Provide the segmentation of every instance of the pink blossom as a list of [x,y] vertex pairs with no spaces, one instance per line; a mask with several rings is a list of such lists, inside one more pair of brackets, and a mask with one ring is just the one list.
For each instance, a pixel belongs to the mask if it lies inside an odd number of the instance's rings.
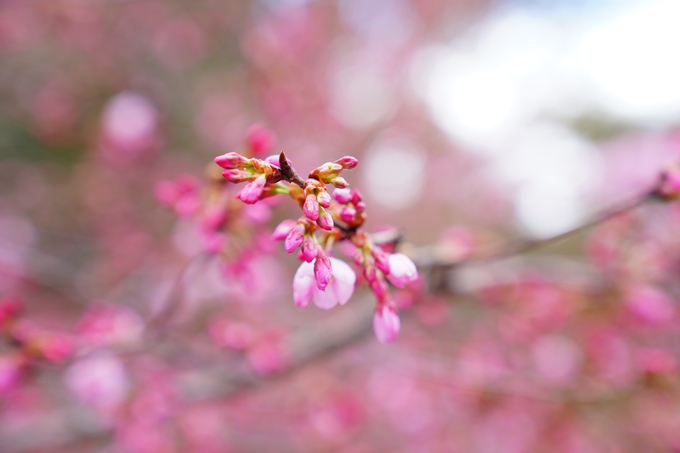
[[356,276],[351,267],[341,260],[331,257],[329,259],[332,264],[332,273],[330,281],[324,290],[320,290],[317,285],[314,271],[315,264],[303,262],[296,273],[293,281],[294,299],[296,305],[302,308],[306,307],[312,299],[317,307],[324,309],[328,309],[332,308],[338,304],[343,305],[350,299],[353,293]]
[[400,328],[400,320],[395,310],[385,305],[380,309],[375,312],[373,323],[374,332],[378,341],[385,344],[393,342],[398,336]]
[[266,183],[266,175],[260,175],[248,184],[237,194],[237,198],[248,204],[253,204],[257,202],[260,198],[262,194],[264,187]]
[[418,279],[418,274],[416,266],[406,255],[400,253],[390,254],[388,261],[389,265],[389,273],[387,276],[388,280],[395,286],[399,288],[403,288],[408,284],[412,283]]
[[70,366],[64,376],[67,386],[76,397],[85,403],[105,410],[110,409],[122,403],[128,393],[129,381],[125,369],[121,361],[116,356],[94,356],[80,359]]

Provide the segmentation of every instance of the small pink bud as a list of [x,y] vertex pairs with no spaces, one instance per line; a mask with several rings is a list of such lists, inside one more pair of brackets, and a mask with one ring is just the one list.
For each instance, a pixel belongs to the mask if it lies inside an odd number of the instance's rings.
[[315,196],[311,193],[306,196],[305,202],[303,206],[303,210],[307,218],[315,222],[319,217],[319,204]]
[[352,201],[352,194],[350,189],[335,189],[333,193],[333,197],[338,203],[342,204],[346,204]]
[[373,325],[375,335],[379,342],[386,344],[395,341],[399,333],[400,327],[400,320],[395,310],[385,305],[377,310],[374,316]]
[[302,250],[301,248],[303,259],[308,262],[312,262],[316,258],[318,251],[318,249],[312,237],[313,236],[306,236],[302,244]]
[[286,253],[292,253],[296,249],[303,243],[305,232],[305,228],[302,224],[298,224],[290,231],[285,240],[284,246]]
[[329,182],[337,188],[339,188],[343,189],[349,186],[347,182],[344,178],[340,177],[336,177],[336,178]]
[[378,300],[383,300],[387,294],[387,286],[385,280],[381,278],[374,278],[370,283],[370,287],[372,291],[375,295]]
[[222,172],[222,176],[229,181],[236,184],[252,180],[253,176],[251,172],[241,169],[229,169]]
[[375,261],[376,267],[386,276],[390,274],[390,268],[388,254],[383,251],[382,249],[378,248],[374,248],[371,252],[373,257]]
[[314,263],[314,273],[318,289],[324,291],[330,282],[333,276],[331,261],[327,255],[320,250]]
[[240,199],[244,202],[248,204],[253,204],[257,202],[260,198],[263,192],[266,181],[266,175],[259,175],[256,179],[247,184],[237,195],[236,197]]
[[333,230],[334,223],[331,214],[327,211],[321,207],[321,212],[317,220],[317,224],[323,229],[329,231]]
[[400,253],[390,254],[388,261],[389,265],[389,273],[387,276],[388,280],[395,286],[399,288],[403,288],[408,284],[418,280],[418,274],[416,266],[406,255]]
[[345,156],[335,161],[336,164],[340,164],[343,168],[347,170],[352,169],[356,167],[358,163],[358,159],[355,158],[351,156]]
[[217,156],[214,160],[216,164],[223,168],[228,169],[241,169],[246,167],[249,163],[249,159],[246,158],[235,152],[231,152],[220,156]]
[[352,198],[352,202],[355,204],[361,202],[363,199],[363,197],[361,193],[358,189],[353,189],[351,193]]
[[317,196],[317,200],[320,205],[324,208],[329,208],[331,203],[331,198],[327,191],[321,191]]
[[356,214],[356,210],[355,209],[348,206],[344,206],[346,207],[343,207],[340,213],[340,217],[344,222],[349,223],[353,222],[355,219]]
[[296,221],[290,219],[286,219],[279,224],[275,229],[271,236],[272,240],[284,240],[288,235],[292,229],[296,227],[297,223]]

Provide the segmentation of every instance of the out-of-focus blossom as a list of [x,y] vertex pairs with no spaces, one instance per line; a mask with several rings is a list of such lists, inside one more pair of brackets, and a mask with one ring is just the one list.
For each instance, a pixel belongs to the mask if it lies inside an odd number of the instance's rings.
[[106,105],[102,117],[102,131],[105,144],[104,145],[112,160],[128,157],[136,157],[154,147],[157,140],[158,112],[150,100],[141,94],[130,91],[124,91],[112,97]]
[[390,254],[388,261],[390,271],[387,276],[388,280],[394,285],[399,288],[403,288],[407,285],[414,282],[418,279],[418,274],[417,269],[412,260],[405,255],[400,253]]
[[271,150],[275,144],[276,138],[275,134],[269,129],[260,124],[256,124],[248,128],[246,140],[249,147],[255,157],[259,157],[262,156]]
[[105,410],[111,410],[123,402],[127,394],[130,383],[122,362],[114,356],[102,356],[87,357],[80,359],[67,369],[64,376],[67,386],[72,393],[84,403]]
[[394,309],[386,305],[381,308],[377,309],[374,315],[373,322],[373,327],[377,340],[385,344],[395,341],[398,336],[400,329],[400,320],[398,315]]
[[81,339],[85,341],[87,345],[99,346],[122,345],[127,345],[132,344],[140,340],[144,331],[144,323],[140,315],[132,309],[124,306],[99,303],[100,304],[96,304],[85,313],[79,322],[76,330]]

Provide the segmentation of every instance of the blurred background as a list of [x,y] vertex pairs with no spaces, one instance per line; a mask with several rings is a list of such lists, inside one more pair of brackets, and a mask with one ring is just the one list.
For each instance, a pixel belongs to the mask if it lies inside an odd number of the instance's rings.
[[[406,253],[449,261],[466,260],[478,249],[522,238],[543,240],[587,222],[593,214],[651,190],[665,165],[680,156],[680,62],[678,58],[680,3],[674,0],[192,0],[0,0],[0,297],[21,300],[26,310],[0,343],[0,452],[257,452],[261,451],[548,452],[665,452],[680,449],[677,304],[680,243],[674,230],[680,211],[672,205],[650,204],[529,256],[454,269],[422,268],[423,286],[395,294],[405,313],[400,341],[390,346],[380,346],[362,326],[374,302],[359,288],[346,308],[299,311],[292,303],[291,280],[298,262],[265,239],[277,221],[294,216],[289,202],[239,213],[255,226],[247,240],[235,232],[222,259],[195,259],[205,245],[191,207],[168,209],[158,188],[169,181],[192,190],[207,183],[214,156],[247,149],[253,126],[271,131],[271,154],[284,149],[301,174],[344,155],[357,156],[360,166],[343,176],[367,198],[369,232],[395,226],[404,235]],[[65,336],[69,357],[29,364],[16,350],[17,335],[53,348],[55,331]],[[150,332],[158,316],[171,328],[160,337]]]

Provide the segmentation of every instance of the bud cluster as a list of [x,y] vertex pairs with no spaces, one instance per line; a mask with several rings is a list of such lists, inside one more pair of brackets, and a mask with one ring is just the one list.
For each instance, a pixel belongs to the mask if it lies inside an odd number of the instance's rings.
[[[356,281],[356,274],[348,264],[332,256],[333,246],[338,241],[350,241],[357,249],[356,265],[362,268],[363,274],[378,302],[376,308],[374,320],[374,330],[379,341],[387,343],[396,339],[400,324],[396,305],[388,292],[388,281],[398,288],[402,288],[418,279],[416,267],[408,257],[400,253],[390,254],[371,242],[366,234],[359,231],[366,218],[366,207],[360,192],[348,188],[348,182],[340,176],[343,171],[355,168],[358,163],[356,158],[348,156],[324,164],[311,171],[307,179],[303,181],[283,152],[278,156],[271,156],[263,160],[245,157],[237,153],[231,152],[215,158],[216,164],[225,169],[221,175],[231,183],[248,183],[235,197],[248,204],[253,204],[272,195],[287,194],[300,206],[303,215],[296,220],[288,219],[280,223],[273,232],[272,239],[283,241],[286,253],[298,252],[297,257],[302,262],[295,275],[293,282],[294,303],[301,308],[307,307],[311,301],[321,309],[329,309],[339,304],[343,305],[351,298]],[[335,187],[332,196],[328,193],[327,184]]]

